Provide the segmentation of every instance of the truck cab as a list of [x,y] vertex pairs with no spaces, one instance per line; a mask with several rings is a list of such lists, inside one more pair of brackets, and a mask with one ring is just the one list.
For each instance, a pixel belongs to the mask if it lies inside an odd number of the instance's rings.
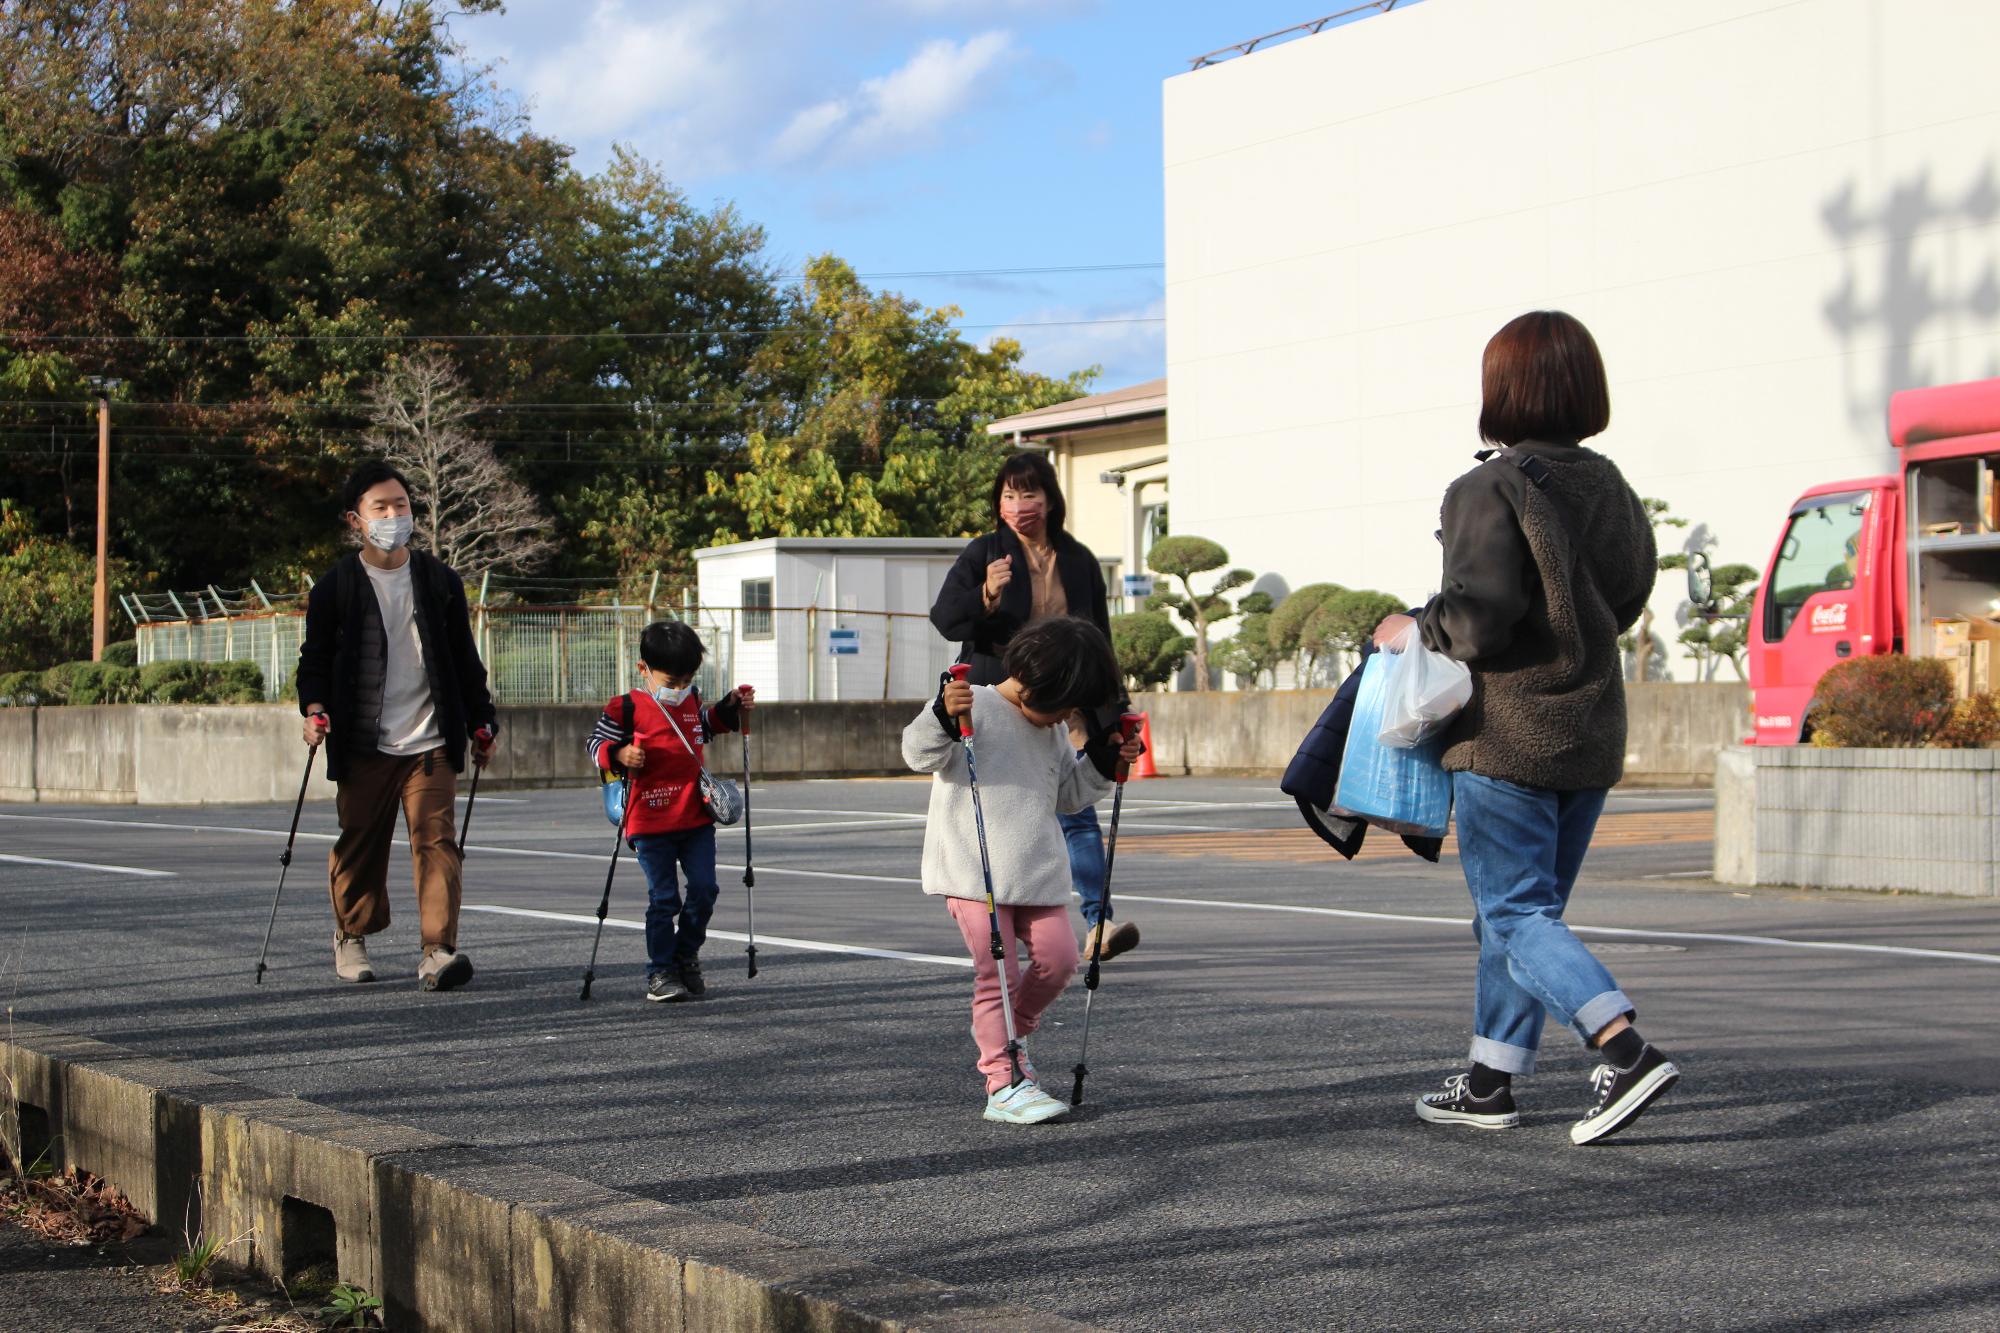
[[1895,653],[1952,657],[1962,693],[1992,690],[1990,655],[1978,642],[2000,637],[2000,379],[1895,393],[1890,406],[1890,436],[1901,457],[1899,473],[1817,485],[1795,500],[1768,562],[1750,614],[1747,660],[1758,744],[1792,744],[1811,737],[1811,702],[1821,674],[1851,657]]

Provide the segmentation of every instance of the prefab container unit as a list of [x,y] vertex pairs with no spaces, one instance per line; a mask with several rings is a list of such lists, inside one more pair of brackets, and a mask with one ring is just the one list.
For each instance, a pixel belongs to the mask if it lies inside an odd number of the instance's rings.
[[946,641],[928,624],[928,611],[965,539],[957,538],[769,538],[696,551],[697,583],[703,618],[731,639],[736,684],[749,683],[767,700],[921,699],[935,692],[938,675],[955,657],[957,645]]
[[[1164,155],[1168,418],[1173,530],[1219,540],[1237,564],[1297,585],[1324,580],[1420,600],[1438,587],[1438,504],[1448,482],[1474,464],[1482,346],[1508,319],[1533,308],[1565,308],[1588,324],[1605,355],[1612,399],[1610,430],[1589,444],[1612,456],[1641,495],[1663,499],[1692,526],[1660,529],[1663,551],[1699,544],[1717,564],[1763,560],[1774,520],[1811,483],[1897,468],[1882,425],[1893,392],[2000,374],[2000,78],[2000,4],[1987,0],[1690,0],[1661,4],[1566,0],[1423,0],[1199,68],[1164,81]],[[1657,584],[1654,631],[1673,651],[1686,589],[1671,573]]]

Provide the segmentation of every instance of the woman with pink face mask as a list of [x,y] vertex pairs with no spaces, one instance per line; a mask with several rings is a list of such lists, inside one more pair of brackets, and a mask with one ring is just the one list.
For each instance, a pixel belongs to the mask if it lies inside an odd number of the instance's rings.
[[[1088,548],[1064,530],[1066,508],[1055,470],[1044,453],[1023,450],[1006,459],[996,475],[990,500],[996,529],[968,543],[949,572],[930,612],[931,623],[948,639],[960,641],[959,661],[971,665],[970,684],[995,686],[1008,677],[1001,660],[1007,643],[1022,627],[1053,617],[1074,616],[1093,624],[1110,639],[1106,586],[1100,561]],[[1101,829],[1094,807],[1061,818],[1070,854],[1073,881],[1089,931],[1082,950],[1087,960],[1095,947],[1106,960],[1137,945],[1139,930],[1130,923],[1109,924],[1105,916],[1105,869]],[[1124,703],[1103,717],[1083,720],[1071,730],[1079,749],[1088,737],[1110,730]]]

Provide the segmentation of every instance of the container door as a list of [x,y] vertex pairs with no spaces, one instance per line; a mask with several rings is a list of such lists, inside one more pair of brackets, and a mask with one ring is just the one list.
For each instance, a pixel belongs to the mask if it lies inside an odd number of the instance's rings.
[[1798,741],[1818,678],[1837,662],[1872,651],[1882,632],[1873,623],[1877,598],[1869,583],[1884,576],[1884,562],[1872,557],[1881,506],[1874,490],[1808,497],[1795,506],[1765,579],[1751,628],[1758,743],[1787,744]]

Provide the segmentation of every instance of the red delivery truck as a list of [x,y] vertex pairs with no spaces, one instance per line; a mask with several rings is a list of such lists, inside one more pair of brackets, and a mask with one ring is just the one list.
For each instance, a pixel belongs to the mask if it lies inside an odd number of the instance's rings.
[[[1896,393],[1890,401],[1889,434],[1900,455],[1900,473],[1814,485],[1795,501],[1755,596],[1746,638],[1757,744],[1789,745],[1810,738],[1812,699],[1821,674],[1839,661],[1857,656],[1899,653],[1944,657],[1954,669],[1961,695],[1994,690],[1993,658],[2000,653],[2000,378]],[[1690,597],[1696,606],[1712,609],[1712,590],[1705,559],[1690,560]]]

